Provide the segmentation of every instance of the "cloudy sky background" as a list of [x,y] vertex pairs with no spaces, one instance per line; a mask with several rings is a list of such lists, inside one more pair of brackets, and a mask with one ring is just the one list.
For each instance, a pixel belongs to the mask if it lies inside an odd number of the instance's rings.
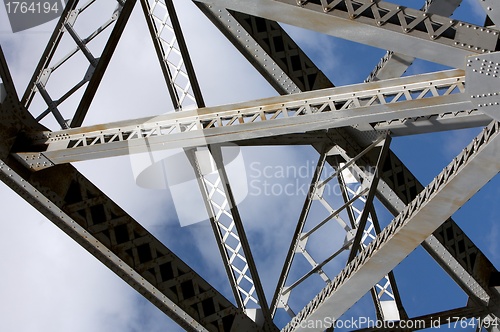
[[[2,230],[0,234],[0,315],[2,331],[181,331],[174,323],[9,189],[1,182]],[[99,187],[228,298],[232,296],[210,226],[205,222],[187,227],[179,227],[169,190],[149,190],[136,186],[128,156],[81,163],[74,165]],[[137,4],[84,124],[91,124],[156,115],[171,111],[172,107],[140,8]],[[271,87],[189,1],[176,1],[180,18],[206,103],[211,106],[277,95]],[[264,287],[270,301],[304,198],[300,193],[292,196],[251,195],[240,205],[240,212],[249,236]],[[467,297],[422,249],[418,249],[395,270],[407,312],[414,316],[465,305]],[[362,82],[385,52],[360,45],[287,27],[295,39],[326,74],[338,85]],[[479,129],[393,139],[392,148],[425,186],[476,135]],[[496,201],[500,193],[500,181],[496,178],[453,217],[498,268],[498,241],[500,229],[496,222],[500,209]],[[11,34],[4,8],[0,6],[0,40],[20,95],[25,89],[56,21],[24,32]],[[277,168],[284,165],[316,165],[317,154],[312,148],[266,147],[242,149],[247,166]],[[465,0],[454,17],[482,25],[485,16],[474,0]],[[298,311],[323,285],[314,277],[306,289],[297,289],[294,309]],[[324,244],[343,240],[343,236],[330,237],[329,232],[321,232],[310,249],[317,255],[326,254]],[[365,296],[346,316],[374,315],[369,299]],[[417,61],[406,74],[414,74],[443,68],[423,61]],[[86,68],[79,58],[63,77],[79,79]],[[247,167],[247,175],[230,174],[231,184],[250,180],[255,173]],[[82,32],[102,13],[94,13],[86,22],[82,15]],[[296,183],[294,178],[268,179],[277,184]],[[381,222],[388,223],[392,218],[380,208]],[[298,186],[308,184],[311,172],[299,179]],[[420,8],[423,3],[414,0],[405,2],[409,7]],[[62,88],[65,83],[54,78],[53,89]],[[68,101],[67,110],[69,115],[75,101]],[[340,264],[332,264],[331,271],[340,270]],[[286,317],[280,312],[279,321],[284,322]]]

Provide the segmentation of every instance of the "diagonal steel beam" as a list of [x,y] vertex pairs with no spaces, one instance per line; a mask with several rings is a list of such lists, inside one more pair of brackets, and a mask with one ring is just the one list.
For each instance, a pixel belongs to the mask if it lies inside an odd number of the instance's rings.
[[8,68],[5,56],[2,49],[0,44],[0,85],[2,89],[0,101],[1,104],[7,97],[17,100],[18,98],[17,94],[12,77]]
[[196,78],[193,65],[188,52],[187,47],[175,9],[173,2],[170,0],[141,0],[143,11],[153,42],[158,58],[169,92],[175,110],[179,111],[193,104],[200,108],[205,106],[200,87]]
[[384,142],[378,157],[377,163],[375,164],[376,170],[374,174],[372,175],[370,183],[370,188],[367,194],[364,208],[359,218],[358,224],[358,228],[355,235],[350,253],[349,252],[348,262],[352,261],[357,254],[362,245],[362,238],[364,233],[368,218],[370,212],[373,207],[373,200],[375,197],[379,180],[380,180],[380,173],[379,171],[386,160],[389,149],[391,138],[389,135],[386,135]]
[[284,332],[293,331],[305,331],[305,325],[301,322],[329,317],[338,317],[368,291],[370,287],[396,266],[438,227],[500,171],[500,162],[497,157],[500,146],[500,123],[493,122],[478,135],[469,146],[460,153],[378,236],[375,240],[340,273],[335,280],[322,290],[283,330]]
[[71,166],[65,165],[37,174],[29,174],[12,160],[0,160],[0,178],[9,186],[83,247],[186,330],[195,331],[228,331],[232,328],[255,331],[259,328],[245,314],[235,307],[188,266],[109,199]]
[[280,94],[287,94],[333,87],[333,85],[325,75],[310,59],[277,22],[254,16],[226,9],[220,6],[195,2],[200,9],[228,39]]
[[[496,50],[499,32],[493,29],[481,27],[435,15],[429,15],[423,12],[380,1],[359,0],[311,1],[281,0],[274,1],[268,0],[237,1],[231,0],[200,0],[207,3],[285,23],[380,48],[406,54],[455,68],[465,68],[464,58],[469,55],[480,54]],[[441,54],[448,54],[444,58]]]
[[[84,93],[80,100],[78,107],[70,123],[70,127],[78,127],[82,125],[92,101],[93,100],[114,52],[134,7],[136,0],[132,1],[128,0],[118,0],[119,6],[109,21],[116,20],[115,25],[101,54],[97,60],[94,71],[92,74]],[[98,33],[99,29],[95,31]],[[124,6],[121,9],[120,6]]]
[[292,312],[288,305],[288,301],[284,300],[285,283],[287,280],[295,255],[298,251],[300,243],[300,239],[302,235],[305,224],[315,196],[316,188],[319,181],[326,161],[328,150],[323,147],[321,147],[322,153],[321,153],[310,184],[308,193],[301,211],[291,242],[290,247],[287,253],[284,263],[271,304],[271,310],[273,318],[279,306],[283,308],[293,316]]
[[[136,221],[118,206],[73,167],[69,165],[63,165],[35,173],[27,169],[9,156],[9,150],[19,132],[23,130],[32,130],[34,120],[17,100],[17,108],[10,102],[0,104],[0,179],[78,243],[165,313],[187,330],[192,331],[225,331],[236,330],[255,331],[260,329],[243,312],[234,306],[210,285]],[[1,72],[3,81],[5,74]]]

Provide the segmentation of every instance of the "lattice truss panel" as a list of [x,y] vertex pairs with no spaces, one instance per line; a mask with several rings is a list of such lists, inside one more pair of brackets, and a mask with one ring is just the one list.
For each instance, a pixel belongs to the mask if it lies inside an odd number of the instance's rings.
[[[368,192],[376,188],[381,168],[376,166],[361,169],[355,162],[369,152],[376,150],[379,154],[384,151],[380,146],[390,143],[380,138],[353,159],[340,146],[333,146],[321,155],[307,197],[278,286],[273,303],[272,309],[282,308],[286,310],[292,318],[296,315],[290,305],[293,301],[292,290],[305,282],[309,278],[316,274],[326,283],[330,283],[331,279],[326,271],[331,269],[331,263],[343,265],[349,260],[349,251],[353,257],[357,250],[366,248],[376,237],[380,230],[373,203],[373,195]],[[391,272],[379,282],[375,284],[371,291],[374,301],[377,317],[382,320],[397,320],[407,316],[405,312],[398,312],[402,308],[398,293],[393,291],[395,279]],[[314,237],[319,233],[332,234],[336,246],[333,252],[320,262],[315,259],[308,248],[309,241],[313,244],[324,243],[324,239]],[[299,278],[290,276],[297,273],[294,269],[294,258],[298,255],[302,256],[310,266],[308,273],[299,273]],[[343,241],[337,241],[338,234],[343,234]],[[328,230],[325,226],[332,223],[336,224]],[[318,213],[318,208],[323,211],[327,213]],[[386,162],[381,161],[382,166]]]
[[[24,95],[19,99],[2,52],[0,58],[0,179],[188,331],[277,331],[274,320],[278,309],[285,309],[292,319],[282,331],[304,331],[301,322],[341,316],[369,290],[378,319],[386,321],[411,320],[404,309],[392,269],[421,244],[470,298],[465,307],[431,315],[452,319],[478,317],[496,320],[499,313],[498,270],[454,222],[450,216],[499,171],[498,153],[500,149],[498,115],[498,81],[488,75],[499,66],[498,43],[499,32],[494,24],[499,18],[500,6],[491,0],[480,1],[488,16],[484,27],[448,18],[460,4],[460,0],[427,0],[420,11],[380,1],[356,0],[258,0],[246,1],[212,0],[195,3],[282,96],[225,106],[205,107],[172,0],[140,0],[141,6],[170,96],[176,113],[155,118],[154,123],[139,119],[86,128],[81,126],[136,1],[129,0],[80,2],[69,0]],[[146,139],[152,149],[183,147],[194,169],[234,297],[235,306],[70,165],[57,164],[130,153],[128,147]],[[256,145],[272,136],[275,144],[288,144],[281,135],[295,135],[297,142],[314,145],[320,156],[269,308],[224,166],[221,148],[211,144],[229,142]],[[332,88],[334,86],[276,21],[280,21],[389,50],[363,84]],[[391,136],[478,126],[490,123],[428,186],[424,188],[390,149]],[[398,79],[416,57],[436,62],[458,69]],[[375,211],[383,205],[396,218],[382,229]],[[37,123],[54,121],[59,130],[52,132]],[[405,129],[404,125],[424,122],[426,130]],[[312,284],[316,293],[304,299],[302,291]],[[303,135],[314,131],[316,139],[313,144]],[[379,38],[364,38],[376,32]],[[419,317],[429,323],[431,316]]]
[[193,105],[202,106],[197,104],[192,84],[190,80],[187,68],[191,62],[186,63],[185,57],[182,55],[181,47],[185,47],[182,35],[179,35],[178,21],[172,1],[168,0],[143,0],[141,3],[149,18],[148,23],[153,35],[155,39],[155,44],[165,76],[168,82],[173,103],[176,110]]
[[[118,41],[124,24],[128,20],[135,1],[111,1],[105,4],[92,0],[78,6],[78,1],[70,0],[61,15],[60,21],[49,42],[46,50],[22,99],[23,106],[29,108],[38,121],[44,119],[47,115],[52,114],[61,128],[67,128],[81,125],[81,124]],[[96,27],[88,32],[88,26]],[[74,105],[75,101],[78,106],[75,112]],[[65,102],[71,106],[65,107]],[[89,21],[94,23],[89,25]]]
[[207,188],[209,201],[214,211],[214,217],[221,232],[223,242],[227,251],[229,264],[234,272],[238,288],[243,297],[243,306],[248,307],[250,301],[258,305],[258,300],[255,293],[255,286],[250,274],[248,265],[238,233],[231,209],[222,184],[222,179],[217,173],[204,176],[203,181]]

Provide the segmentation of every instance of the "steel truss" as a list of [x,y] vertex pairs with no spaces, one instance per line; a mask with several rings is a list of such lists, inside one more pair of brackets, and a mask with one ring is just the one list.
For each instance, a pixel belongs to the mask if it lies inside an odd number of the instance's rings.
[[[199,1],[195,3],[282,96],[225,106],[205,107],[172,0],[140,0],[144,15],[176,113],[148,119],[140,119],[89,127],[81,126],[136,1],[117,1],[104,22],[95,22],[96,30],[81,37],[76,20],[99,1],[91,1],[79,7],[77,0],[69,0],[23,97],[19,99],[0,47],[0,179],[186,330],[211,331],[276,331],[273,319],[278,309],[285,309],[293,319],[282,331],[304,331],[303,321],[340,316],[370,289],[379,320],[431,321],[433,317],[485,317],[496,320],[499,314],[498,270],[451,219],[452,214],[499,172],[499,94],[497,86],[500,58],[497,48],[499,32],[494,26],[482,27],[447,18],[462,1],[428,0],[420,11],[379,1],[357,0],[316,0],[312,1],[270,0],[234,1],[221,0]],[[131,153],[129,148],[146,142],[150,151],[182,147],[193,165],[234,295],[236,306],[224,297],[68,163]],[[228,142],[244,145],[283,144],[310,144],[321,154],[271,304],[269,308],[226,172],[220,144]],[[390,50],[363,84],[335,87],[275,20]],[[409,319],[391,270],[421,244],[470,298],[466,307]],[[391,137],[480,126],[489,125],[425,189],[389,148]],[[331,256],[318,263],[306,248],[320,228],[333,221],[345,231],[345,240]],[[327,286],[298,313],[288,305],[292,290],[313,275],[319,275]],[[417,57],[459,69],[398,79]],[[50,79],[65,76],[77,54],[85,59],[81,77],[64,92],[53,90]],[[290,270],[297,253],[305,257],[311,268],[290,284]],[[376,198],[396,217],[388,226],[381,230],[374,204]],[[327,275],[323,267],[340,257],[346,251],[346,266],[336,277]],[[328,211],[328,218],[315,222],[308,217],[312,204],[320,204]],[[498,21],[498,4],[485,0],[481,2],[492,22]],[[37,123],[51,113],[62,130],[50,131]],[[342,190],[341,199],[325,195],[325,187],[335,181]],[[79,98],[77,110],[65,109],[64,102],[70,98]],[[215,166],[215,172],[204,172],[202,154]],[[105,39],[100,48],[89,47],[90,42],[102,35]],[[74,45],[60,57],[63,39]],[[332,175],[321,178],[328,163],[334,170]],[[44,108],[32,103],[37,96]]]

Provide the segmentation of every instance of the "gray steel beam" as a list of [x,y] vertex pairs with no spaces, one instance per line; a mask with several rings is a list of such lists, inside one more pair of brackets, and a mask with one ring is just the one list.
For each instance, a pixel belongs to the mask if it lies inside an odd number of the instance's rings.
[[189,147],[270,136],[319,130],[354,125],[375,123],[400,118],[424,116],[468,110],[473,109],[472,104],[464,94],[464,78],[461,70],[455,70],[402,78],[384,82],[367,83],[285,96],[276,97],[244,103],[215,107],[164,115],[148,119],[141,119],[110,124],[43,133],[33,144],[48,145],[43,155],[55,164],[127,154],[131,152],[129,148],[147,140],[149,149],[154,150],[178,147]]
[[287,94],[333,87],[333,85],[329,80],[290,37],[277,22],[246,14],[229,10],[219,6],[195,2],[201,10],[228,39],[280,94]]
[[[94,72],[93,72],[83,95],[70,123],[70,127],[78,127],[82,125],[91,103],[94,98],[98,88],[111,59],[130,16],[135,5],[135,1],[125,0],[127,1],[118,0],[118,7],[109,20],[104,26],[110,25],[112,21],[116,21],[116,22],[106,44],[101,54],[97,57]],[[101,27],[95,31],[96,34],[100,33]]]
[[409,55],[456,68],[465,68],[464,58],[469,55],[486,53],[496,50],[499,31],[490,28],[486,28],[436,15],[429,15],[421,11],[411,9],[381,1],[357,0],[336,0],[332,1],[322,0],[310,1],[280,0],[275,1],[267,0],[238,1],[230,0],[201,0],[200,2],[211,4],[285,23],[376,47]]
[[[299,249],[300,241],[306,221],[312,205],[317,186],[319,181],[326,161],[328,150],[326,147],[321,147],[322,152],[319,157],[317,165],[314,169],[314,172],[309,189],[296,226],[287,255],[285,259],[284,263],[271,304],[271,312],[274,318],[277,308],[282,307],[288,310],[288,305],[287,301],[283,301],[283,297],[285,289],[285,285],[295,256]],[[317,271],[321,273],[323,271]]]
[[[228,209],[232,219],[231,232],[236,233],[239,241],[238,245],[241,249],[237,248],[237,253],[232,253],[244,258],[246,262],[245,266],[240,272],[239,280],[243,274],[247,274],[247,269],[252,283],[252,287],[249,291],[248,297],[252,297],[253,291],[257,295],[258,303],[264,320],[263,331],[277,331],[278,329],[273,323],[271,314],[260,278],[257,269],[246,233],[235,200],[224,165],[222,151],[220,146],[210,146],[210,150],[218,172],[217,177],[220,182],[220,187],[219,191],[223,191],[227,205],[220,205],[221,209]],[[236,263],[232,260],[225,262],[232,265],[233,269],[237,270]],[[244,289],[243,282],[239,282],[240,289]]]
[[186,330],[195,331],[224,331],[239,330],[255,331],[259,328],[242,312],[233,305],[176,256],[80,174],[71,165],[63,165],[38,173],[28,173],[13,160],[0,160],[0,177],[4,182],[78,243]]
[[[18,100],[15,90],[9,89],[9,93],[0,105],[0,179],[78,243],[186,330],[195,331],[260,331],[259,327],[239,309],[226,299],[179,258],[74,168],[70,165],[63,165],[35,173],[23,166],[10,156],[10,150],[21,131],[30,131],[44,129],[31,116]],[[0,47],[0,78],[9,86],[11,78]]]
[[[366,82],[375,81],[394,78],[402,76],[407,69],[413,62],[416,58],[400,53],[395,53],[392,51],[387,51],[386,55],[383,57],[365,81]],[[427,0],[422,10],[424,12],[430,14],[435,14],[447,17],[451,16],[455,10],[461,5],[462,0]]]
[[485,127],[491,121],[491,117],[476,109],[465,111],[461,111],[435,115],[418,117],[413,117],[393,120],[385,122],[380,122],[373,125],[373,129],[376,131],[382,131],[386,130],[391,132],[391,137],[404,136],[428,133],[478,127]]
[[283,329],[284,332],[295,331],[310,331],[316,329],[307,329],[303,322],[312,321],[326,317],[338,317],[368,291],[373,285],[398,264],[457,210],[500,171],[500,162],[497,157],[500,146],[500,124],[494,121],[435,178],[376,238],[372,243],[368,246],[327,286]]
[[0,84],[3,88],[2,97],[0,100],[0,104],[8,97],[12,99],[18,99],[17,94],[12,77],[11,76],[1,45],[0,46]]
[[358,252],[362,247],[362,240],[366,227],[369,215],[373,207],[373,200],[375,197],[378,185],[380,178],[380,173],[379,171],[385,163],[389,149],[391,138],[387,133],[375,166],[376,170],[371,178],[369,190],[366,197],[365,205],[361,214],[359,218],[357,231],[356,232],[351,250],[348,258],[348,262],[352,261],[356,256]]

